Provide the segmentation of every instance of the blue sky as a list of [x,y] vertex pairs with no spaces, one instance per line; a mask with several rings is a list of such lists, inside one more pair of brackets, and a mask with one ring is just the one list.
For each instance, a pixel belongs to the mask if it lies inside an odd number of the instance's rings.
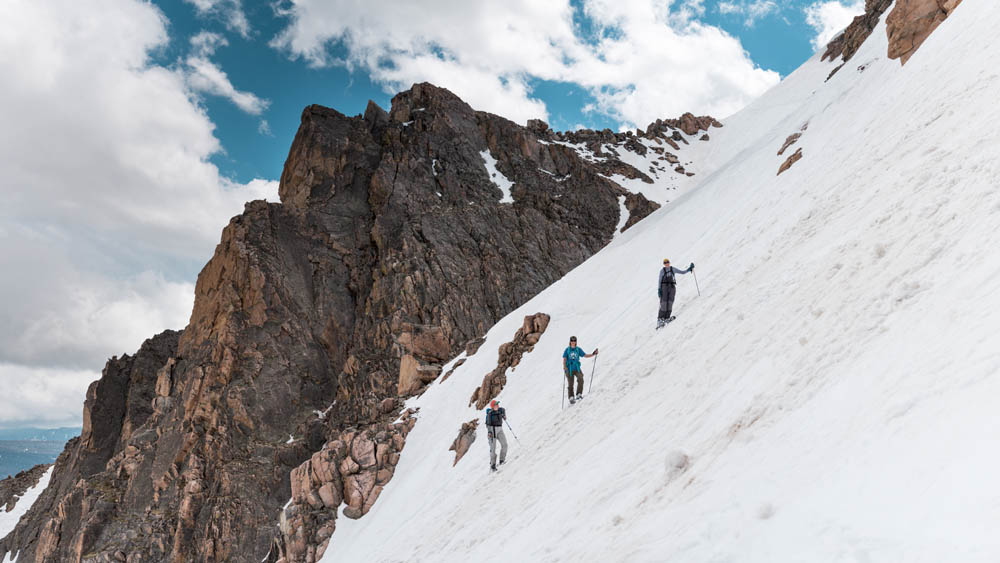
[[[374,79],[366,69],[335,64],[319,67],[269,44],[289,25],[290,17],[278,14],[269,3],[242,4],[217,2],[214,10],[198,10],[197,2],[155,1],[169,21],[170,44],[156,53],[156,61],[163,65],[177,64],[190,51],[189,38],[206,30],[224,36],[228,44],[217,49],[212,58],[239,91],[251,92],[269,103],[260,116],[249,115],[223,97],[207,95],[200,100],[214,124],[223,149],[211,157],[222,173],[241,183],[256,178],[277,178],[297,127],[302,108],[313,103],[329,106],[350,115],[362,112],[369,99],[388,109],[392,86]],[[817,2],[805,0],[783,2],[706,0],[695,22],[719,28],[739,41],[752,63],[762,69],[774,70],[783,78],[813,54],[816,27],[807,23],[807,9]],[[545,102],[550,123],[556,130],[580,127],[620,129],[624,120],[598,111],[584,111],[595,100],[588,90],[570,82],[532,78],[527,81],[531,97]],[[578,0],[574,0],[574,21],[582,38],[592,44],[609,32],[596,30]],[[245,36],[230,26],[228,9],[242,9],[249,29]],[[333,58],[346,59],[347,51],[342,41],[332,40],[324,45]],[[268,130],[259,131],[261,118],[267,122]]]

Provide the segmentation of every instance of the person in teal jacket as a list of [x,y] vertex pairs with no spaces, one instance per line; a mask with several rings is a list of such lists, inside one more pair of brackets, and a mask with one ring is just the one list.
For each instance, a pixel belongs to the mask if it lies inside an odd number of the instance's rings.
[[[571,404],[575,402],[583,397],[584,379],[580,362],[581,358],[588,358],[598,354],[598,349],[595,349],[593,353],[587,354],[581,348],[577,347],[577,340],[575,336],[570,336],[569,345],[565,350],[563,354],[564,373],[567,379],[568,385],[568,396]],[[573,381],[575,375],[577,383],[577,391],[575,396],[573,392]]]

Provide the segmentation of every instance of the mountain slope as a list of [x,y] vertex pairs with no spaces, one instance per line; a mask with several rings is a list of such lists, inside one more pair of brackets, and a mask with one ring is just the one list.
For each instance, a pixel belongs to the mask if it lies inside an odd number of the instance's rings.
[[[704,561],[988,561],[1000,556],[993,524],[1000,516],[996,448],[1000,429],[993,398],[1000,392],[1000,275],[1000,215],[999,74],[992,69],[1000,48],[991,38],[1000,24],[1000,12],[985,0],[966,0],[904,66],[889,59],[884,20],[854,55],[851,64],[824,82],[834,65],[815,58],[712,135],[711,172],[696,188],[644,221],[493,327],[478,352],[407,407],[421,409],[394,479],[367,517],[341,523],[322,561],[467,561],[471,560]],[[510,464],[490,476],[484,429],[457,466],[448,447],[463,423],[483,415],[467,406],[470,393],[495,366],[499,346],[535,311],[552,315],[546,333],[516,367],[500,395],[520,442],[511,441]],[[580,405],[560,411],[560,353],[573,333],[587,352],[600,345],[592,394]],[[676,322],[655,332],[655,279],[663,256],[680,265],[695,260],[703,295],[697,297],[691,276],[680,278]],[[797,131],[803,157],[779,177],[779,148]]]

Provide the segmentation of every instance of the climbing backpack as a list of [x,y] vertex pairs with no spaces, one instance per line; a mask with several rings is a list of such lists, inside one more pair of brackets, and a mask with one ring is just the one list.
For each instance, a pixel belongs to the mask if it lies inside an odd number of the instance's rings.
[[675,285],[676,283],[675,275],[672,269],[665,267],[661,273],[661,285]]
[[490,409],[488,408],[486,412],[486,422],[485,420],[487,426],[502,426],[503,423],[504,411],[503,407],[497,410]]

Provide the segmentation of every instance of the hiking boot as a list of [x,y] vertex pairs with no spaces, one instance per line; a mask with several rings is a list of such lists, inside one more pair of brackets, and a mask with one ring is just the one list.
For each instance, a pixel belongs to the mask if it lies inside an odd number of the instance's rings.
[[491,467],[491,471],[497,471],[497,465],[495,464],[491,464],[490,469]]

